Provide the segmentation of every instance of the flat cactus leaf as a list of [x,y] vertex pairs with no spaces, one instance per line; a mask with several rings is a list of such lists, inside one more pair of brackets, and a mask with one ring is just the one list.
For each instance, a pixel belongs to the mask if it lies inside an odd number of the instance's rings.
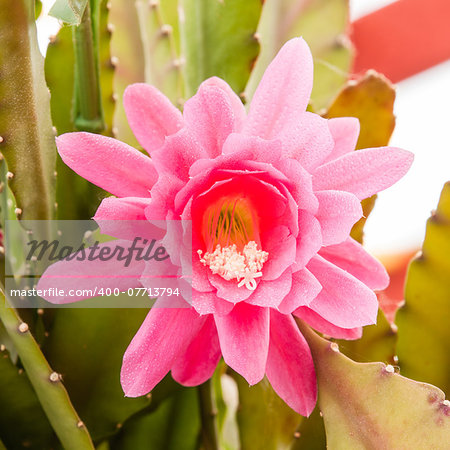
[[346,82],[352,59],[353,49],[347,36],[349,8],[348,0],[313,0],[301,2],[297,0],[266,0],[258,30],[258,34],[261,38],[261,54],[257,62],[246,90],[246,97],[251,98],[260,80],[265,69],[278,51],[286,41],[293,37],[302,36],[310,47],[314,60],[314,85],[311,97],[312,108],[317,111],[327,106],[342,86]]
[[[393,112],[395,97],[395,90],[392,84],[382,75],[371,71],[357,81],[351,81],[344,87],[324,114],[325,118],[346,117],[357,117],[360,122],[360,133],[356,148],[358,149],[387,146],[395,126],[395,117]],[[351,233],[352,237],[359,242],[363,242],[363,229],[366,221],[375,204],[376,196],[363,200],[363,216],[354,226]]]
[[[44,352],[55,370],[64,374],[64,383],[82,420],[86,423],[94,441],[98,441],[117,432],[125,421],[134,414],[151,405],[156,397],[125,398],[120,384],[119,375],[123,353],[145,317],[147,311],[139,309],[59,309],[48,327],[49,335],[43,347]],[[163,385],[158,395],[164,396],[164,391],[172,389],[170,382]]]
[[138,17],[136,8],[130,6],[129,0],[116,0],[111,3],[111,7],[109,16],[111,25],[113,29],[111,40],[111,53],[115,65],[114,88],[116,99],[116,108],[114,116],[114,126],[115,135],[118,139],[135,147],[140,147],[128,124],[123,104],[123,94],[126,87],[131,84],[145,81],[145,73],[144,52],[140,34]]
[[231,375],[238,385],[239,391],[239,405],[237,416],[241,445],[241,450],[249,450],[258,449],[273,450],[283,448],[289,448],[296,440],[295,434],[303,418],[285,404],[274,391],[265,377],[260,383],[253,386],[249,386],[247,381],[237,373],[230,371]]
[[56,150],[49,110],[50,97],[44,80],[43,59],[38,49],[34,16],[34,0],[5,0],[0,11],[0,45],[2,49],[0,56],[0,96],[2,103],[0,110],[0,150],[7,162],[9,184],[16,200],[16,212],[21,219],[37,219],[48,220],[54,216],[54,195]]
[[405,304],[397,313],[395,321],[399,331],[398,335],[397,350],[400,366],[403,374],[418,380],[436,385],[448,393],[450,389],[450,312],[449,308],[450,296],[450,182],[446,182],[443,188],[437,209],[428,220],[421,254],[412,261],[408,271],[405,290]]
[[359,119],[361,127],[359,138],[357,144],[357,149],[371,147],[385,146],[389,141],[395,126],[395,117],[393,113],[393,109],[395,98],[395,89],[391,82],[381,74],[374,71],[368,71],[365,75],[358,80],[349,82],[341,91],[323,116],[327,118],[352,116]]
[[150,84],[156,87],[162,92],[175,104],[181,104],[181,100],[183,93],[183,83],[181,73],[181,63],[177,53],[176,43],[173,34],[173,26],[165,21],[163,5],[156,1],[136,0],[136,7],[143,49],[145,68],[145,81]]
[[155,410],[145,414],[141,414],[129,420],[115,437],[110,442],[110,450],[148,449],[157,450],[197,450],[200,430],[200,414],[198,400],[198,388],[185,388],[178,391],[162,402]]
[[304,417],[301,418],[301,423],[294,435],[295,440],[290,450],[322,450],[326,448],[326,438],[323,420],[321,416],[319,406],[318,408],[317,404],[313,412],[308,418]]
[[363,327],[363,335],[360,339],[351,341],[343,340],[337,341],[343,353],[352,359],[361,362],[381,361],[387,364],[394,364],[398,363],[395,359],[397,335],[397,330],[395,325],[391,326],[381,309],[378,310],[377,325],[371,325]]
[[356,363],[340,353],[337,345],[321,338],[304,324],[299,322],[299,327],[307,340],[311,349],[318,378],[319,392],[319,404],[324,420],[327,437],[327,448],[334,449],[416,449],[447,448],[450,434],[450,406],[442,391],[433,386],[411,380],[397,374],[392,366],[381,363]]
[[218,76],[225,80],[237,94],[241,94],[244,90],[254,63],[259,53],[259,43],[255,35],[262,8],[262,0],[229,0],[225,1],[191,0],[180,0],[180,30],[182,57],[184,61],[185,93],[186,98],[191,97],[196,91],[202,81],[212,76]]
[[54,445],[56,437],[30,383],[25,372],[13,363],[9,354],[5,347],[0,323],[0,438],[4,445],[9,449],[20,448],[40,449],[50,448]]
[[82,17],[86,7],[89,0],[56,0],[55,4],[54,4],[49,13],[52,16],[70,25],[78,25],[81,23]]

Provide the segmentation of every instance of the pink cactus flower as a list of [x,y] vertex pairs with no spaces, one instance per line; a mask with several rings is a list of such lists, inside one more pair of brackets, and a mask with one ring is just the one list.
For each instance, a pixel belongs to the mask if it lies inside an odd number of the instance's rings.
[[[359,130],[358,120],[353,118],[326,119],[306,111],[313,81],[313,62],[308,46],[300,37],[287,42],[267,69],[256,91],[247,114],[239,98],[223,80],[214,77],[202,83],[197,94],[185,102],[183,115],[159,90],[145,84],[136,84],[126,88],[124,103],[130,126],[149,157],[115,139],[87,133],[68,133],[57,138],[58,150],[64,162],[83,177],[115,195],[102,201],[95,219],[129,220],[180,219],[192,221],[192,240],[193,288],[191,308],[152,308],[128,348],[123,359],[121,382],[126,395],[132,397],[144,395],[153,389],[170,370],[175,381],[187,386],[199,385],[211,377],[220,358],[253,385],[266,376],[276,392],[291,408],[303,415],[309,415],[314,408],[317,394],[315,371],[310,351],[292,316],[298,317],[320,332],[338,338],[355,339],[361,336],[361,327],[376,322],[378,303],[373,291],[387,287],[388,277],[385,268],[349,236],[351,228],[362,215],[360,201],[392,185],[406,173],[414,159],[410,152],[390,147],[367,149],[354,152]],[[104,283],[117,284],[113,278]]]

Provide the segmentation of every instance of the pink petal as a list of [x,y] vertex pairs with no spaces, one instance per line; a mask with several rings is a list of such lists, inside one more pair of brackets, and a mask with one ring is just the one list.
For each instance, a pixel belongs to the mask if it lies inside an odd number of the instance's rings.
[[149,191],[156,181],[158,176],[151,159],[126,144],[112,138],[84,132],[77,132],[64,134],[56,138],[57,147],[63,161],[73,170],[86,179],[118,197],[150,197]]
[[302,306],[295,310],[293,314],[308,323],[313,328],[321,333],[334,338],[340,339],[353,340],[361,338],[362,334],[362,327],[348,329],[337,327],[323,318],[318,314],[306,306]]
[[276,168],[282,172],[289,180],[283,184],[288,188],[297,205],[298,209],[302,209],[310,212],[314,215],[317,211],[318,207],[318,201],[312,189],[312,176],[301,166],[299,162],[290,158],[284,158],[276,163]]
[[198,253],[197,254],[198,246],[193,242],[192,268],[193,277],[192,282],[193,288],[201,292],[210,292],[215,291],[214,287],[211,284],[208,277],[208,273],[209,269],[203,265],[200,261]]
[[389,276],[386,270],[382,264],[368,253],[364,249],[360,244],[351,238],[348,238],[347,240],[339,244],[322,248],[319,254],[325,259],[348,272],[367,285],[370,289],[379,290],[385,289],[389,284]]
[[264,265],[262,272],[263,274],[262,280],[275,280],[290,266],[294,263],[296,256],[296,240],[289,230],[286,226],[281,225],[268,230],[261,236],[262,246],[262,250],[267,251],[269,255],[268,259]]
[[145,213],[145,208],[149,206],[151,199],[149,198],[133,197],[118,198],[112,197],[108,197],[103,199],[96,212],[93,220],[146,220]]
[[[141,287],[140,278],[141,274],[144,269],[144,261],[131,260],[129,266],[125,267],[125,261],[118,261],[116,258],[104,261],[86,259],[91,251],[88,247],[85,251],[85,260],[77,260],[83,254],[78,252],[78,256],[71,260],[61,260],[48,267],[38,282],[37,289],[47,291],[51,288],[64,291],[64,296],[41,295],[45,300],[55,304],[66,304],[97,296],[97,292],[107,288],[124,290]],[[97,257],[102,248],[109,248],[111,255],[116,247],[120,246],[126,249],[130,246],[131,241],[115,240],[100,244],[93,255]],[[68,295],[72,289],[75,294],[78,290],[81,295],[75,297]]]
[[200,318],[194,310],[188,308],[170,309],[153,307],[152,308],[124,354],[120,380],[126,397],[136,397],[147,394],[160,382],[187,348],[202,327],[206,319]]
[[107,197],[101,203],[95,214],[94,219],[99,225],[102,234],[132,241],[136,238],[140,238],[139,246],[143,244],[142,238],[150,241],[154,239],[160,240],[165,236],[158,224],[153,224],[148,221],[145,216],[145,210],[151,203],[151,198],[127,197],[123,198]]
[[166,220],[170,214],[174,207],[174,200],[176,195],[185,184],[183,181],[169,173],[162,173],[153,187],[151,193],[152,198],[149,207],[146,208],[145,213],[147,220]]
[[342,328],[353,328],[376,323],[378,308],[378,302],[376,296],[373,291],[360,281],[345,271],[325,260],[319,256],[315,256],[309,263],[307,267],[319,281],[323,288],[319,295],[307,306],[325,319],[335,325]]
[[194,135],[190,130],[184,128],[177,133],[166,138],[164,146],[152,153],[152,158],[159,172],[163,172],[186,182],[189,178],[189,170],[192,164],[199,159],[209,157],[206,151],[197,140]]
[[278,134],[277,138],[281,140],[283,148],[283,154],[287,157],[297,160],[306,170],[311,171],[322,163],[331,152],[334,145],[333,139],[328,125],[328,121],[320,116],[309,112],[304,112],[298,119],[298,121],[283,129],[282,133]]
[[249,160],[273,164],[278,162],[282,156],[281,145],[278,140],[268,140],[260,138],[261,137],[235,133],[233,133],[228,136],[223,148],[223,154],[229,156],[221,158],[229,164],[233,160],[238,161]]
[[297,121],[300,115],[305,112],[309,99],[312,87],[313,75],[313,62],[309,48],[302,38],[295,38],[287,42],[282,48],[266,70],[252,100],[248,117],[244,129],[246,133],[269,139],[276,137],[287,125]]
[[175,133],[183,127],[183,119],[179,110],[158,90],[149,84],[139,83],[128,86],[125,91],[123,100],[126,113],[129,124],[134,134],[139,142],[149,153],[157,149],[163,145],[166,137]]
[[225,81],[217,77],[211,77],[203,82],[202,85],[211,86],[217,87],[223,90],[228,97],[230,103],[233,111],[235,124],[235,128],[236,132],[240,132],[246,119],[247,114],[244,105],[239,97]]
[[292,282],[292,274],[289,268],[276,279],[269,281],[261,280],[253,294],[245,301],[249,304],[264,307],[271,307],[276,308],[291,290]]
[[377,148],[361,150],[354,152],[348,153],[337,159],[319,167],[313,175],[313,186],[315,191],[320,190],[341,190],[351,192],[361,200],[389,187],[405,175],[409,169],[413,161],[413,154],[405,150],[392,147]]
[[319,294],[322,289],[321,285],[313,275],[305,268],[292,274],[292,286],[291,290],[278,307],[279,311],[284,314],[289,314],[301,306],[307,305]]
[[212,286],[213,286],[217,289],[216,295],[221,298],[225,300],[234,304],[238,303],[245,300],[249,298],[252,293],[252,291],[242,287],[238,287],[238,283],[236,279],[230,280],[226,280],[219,275],[212,273],[208,268],[208,278]]
[[185,386],[196,386],[211,378],[220,359],[221,354],[218,337],[213,317],[209,315],[204,324],[193,339],[185,352],[184,352],[176,359],[172,369],[172,377],[179,383]]
[[317,388],[315,370],[309,346],[290,315],[284,315],[271,309],[270,322],[270,341],[266,372],[270,383],[275,391],[293,410],[302,415],[309,416],[315,407],[317,396]]
[[234,307],[234,303],[229,302],[217,296],[216,292],[200,292],[193,289],[192,296],[192,305],[195,309],[199,315],[214,314],[220,315],[225,315],[229,314]]
[[338,158],[343,155],[355,150],[360,130],[360,124],[358,119],[353,117],[341,117],[339,118],[328,119],[328,123],[329,129],[333,137],[334,143],[333,149],[329,156],[323,162],[323,164]]
[[297,239],[296,260],[293,270],[299,270],[305,267],[312,257],[317,254],[322,245],[322,234],[319,221],[311,214],[305,211],[299,210],[299,229],[301,230]]
[[221,349],[225,362],[234,370],[242,375],[248,382],[251,386],[257,383],[264,377],[269,343],[269,309],[246,304],[244,302],[236,305],[230,314],[221,317],[216,315],[214,317],[216,323]]
[[320,191],[315,193],[319,201],[319,209],[315,217],[319,220],[322,232],[323,246],[337,244],[347,239],[352,227],[361,217],[363,212],[360,202],[356,196],[350,193],[342,191]]
[[197,140],[207,152],[208,156],[213,158],[221,154],[223,144],[229,135],[235,131],[237,127],[235,123],[233,108],[228,95],[224,90],[213,84],[205,82],[201,84],[197,93],[184,104],[184,116],[185,122]]

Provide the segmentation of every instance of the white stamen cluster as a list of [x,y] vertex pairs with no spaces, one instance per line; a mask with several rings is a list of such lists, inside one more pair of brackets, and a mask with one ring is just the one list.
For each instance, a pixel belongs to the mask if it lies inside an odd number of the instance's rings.
[[241,253],[235,244],[224,247],[218,244],[213,252],[207,252],[202,256],[203,252],[198,250],[201,263],[209,267],[213,274],[217,274],[226,280],[237,279],[239,288],[245,285],[249,290],[255,290],[257,286],[255,279],[262,276],[262,271],[263,264],[268,260],[268,252],[258,250],[256,242],[250,241],[244,247]]

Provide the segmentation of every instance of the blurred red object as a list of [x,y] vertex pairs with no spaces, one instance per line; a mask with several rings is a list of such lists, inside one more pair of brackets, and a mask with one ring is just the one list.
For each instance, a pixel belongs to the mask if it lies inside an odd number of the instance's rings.
[[393,323],[397,309],[404,303],[404,286],[409,264],[417,252],[416,250],[398,254],[382,257],[380,259],[388,271],[390,278],[390,285],[385,289],[377,294],[380,306],[389,322]]
[[353,74],[359,74],[371,68],[382,73],[395,83],[431,67],[450,58],[450,0],[400,0],[359,19],[352,24],[352,40],[356,49],[356,56],[354,61]]

